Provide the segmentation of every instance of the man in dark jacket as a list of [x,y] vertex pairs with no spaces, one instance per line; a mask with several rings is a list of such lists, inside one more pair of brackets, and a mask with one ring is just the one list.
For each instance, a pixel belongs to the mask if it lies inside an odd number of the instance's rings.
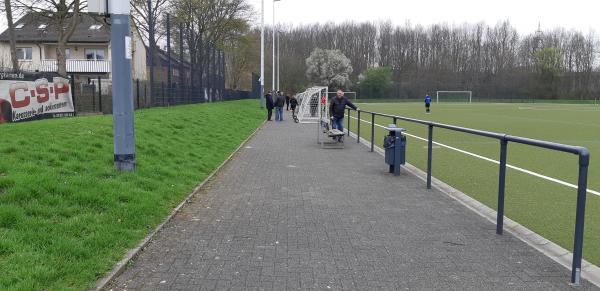
[[283,108],[285,104],[285,97],[278,91],[276,94],[275,106],[276,112],[276,121],[283,121]]
[[265,98],[266,102],[266,108],[268,112],[268,116],[267,120],[270,121],[271,121],[273,108],[274,108],[274,103],[271,91],[270,91],[266,94]]
[[286,111],[289,111],[290,103],[290,98],[289,94],[287,94],[285,95]]
[[[344,131],[344,124],[345,110],[347,106],[355,110],[358,110],[358,107],[353,104],[348,98],[344,96],[344,92],[338,89],[336,97],[331,100],[330,105],[329,111],[332,122],[332,128],[337,130]],[[343,136],[338,137],[338,142],[342,142]]]

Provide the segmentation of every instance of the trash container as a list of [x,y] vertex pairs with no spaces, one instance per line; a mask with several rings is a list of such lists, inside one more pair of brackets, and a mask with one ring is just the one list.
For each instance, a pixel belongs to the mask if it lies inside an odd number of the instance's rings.
[[406,155],[406,136],[401,133],[406,130],[403,128],[399,128],[394,124],[390,124],[387,128],[389,132],[384,138],[385,161],[389,166],[389,172],[393,173],[397,176],[401,175],[400,174],[400,165],[405,165]]

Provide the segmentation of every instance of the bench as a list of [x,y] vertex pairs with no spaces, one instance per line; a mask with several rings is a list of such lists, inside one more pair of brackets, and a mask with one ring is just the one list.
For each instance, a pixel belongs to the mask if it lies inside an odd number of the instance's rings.
[[332,122],[331,121],[325,118],[323,118],[322,117],[321,122],[323,128],[323,132],[328,134],[329,137],[338,137],[346,135],[341,131],[340,130],[331,128],[330,124]]

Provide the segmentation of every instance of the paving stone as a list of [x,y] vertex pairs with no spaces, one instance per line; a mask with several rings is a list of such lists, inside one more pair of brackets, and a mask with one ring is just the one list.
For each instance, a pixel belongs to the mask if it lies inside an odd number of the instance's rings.
[[[494,234],[495,226],[437,190],[427,190],[421,180],[405,172],[399,177],[388,174],[383,159],[347,138],[345,150],[327,150],[317,147],[315,133],[317,125],[301,125],[286,121],[282,123],[268,123],[230,163],[208,183],[154,239],[132,264],[110,284],[113,290],[288,290],[305,289],[328,290],[413,290],[418,289],[469,290],[558,290],[573,289],[568,283],[571,272],[509,234],[498,236]],[[597,290],[595,286],[585,282],[577,290]]]

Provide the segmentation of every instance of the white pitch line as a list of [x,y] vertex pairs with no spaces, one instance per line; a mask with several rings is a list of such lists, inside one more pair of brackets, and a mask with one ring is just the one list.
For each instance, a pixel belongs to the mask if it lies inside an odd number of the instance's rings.
[[[536,172],[508,164],[507,163],[507,167],[514,170],[527,174],[549,181],[553,182],[575,189],[579,188],[577,185],[558,179],[543,175]],[[499,165],[500,163],[499,161],[467,151],[454,147],[441,143],[433,141],[433,144],[452,150],[471,156],[477,158]],[[422,141],[428,142],[428,139],[423,138],[412,134],[404,133],[406,135]],[[600,191],[593,190],[588,188],[586,192],[592,194],[600,197]],[[382,128],[387,129],[386,127],[375,123],[375,126]],[[371,122],[366,120],[360,119],[361,121],[366,123],[371,124]],[[353,119],[358,119],[355,117],[350,117]]]

